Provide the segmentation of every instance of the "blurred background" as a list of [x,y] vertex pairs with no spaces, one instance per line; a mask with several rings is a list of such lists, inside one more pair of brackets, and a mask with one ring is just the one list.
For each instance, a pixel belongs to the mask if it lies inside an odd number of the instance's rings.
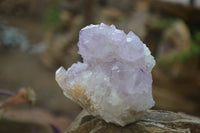
[[183,112],[191,115],[200,116],[200,0],[0,0],[0,104],[0,133],[9,133],[15,131],[15,133],[63,133],[81,110],[79,106],[69,100],[63,95],[61,90],[55,80],[55,71],[61,66],[67,68],[82,58],[77,54],[78,48],[77,49],[78,36],[80,29],[89,24],[98,24],[102,22],[106,24],[113,24],[118,28],[123,30],[127,33],[131,31],[135,32],[150,49],[157,62],[156,66],[153,70],[153,93],[156,104],[153,109],[159,109],[177,112]]

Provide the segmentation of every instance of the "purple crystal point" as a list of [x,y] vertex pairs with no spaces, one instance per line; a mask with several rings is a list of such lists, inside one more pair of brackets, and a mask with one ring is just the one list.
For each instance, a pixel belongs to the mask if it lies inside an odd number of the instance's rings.
[[154,101],[152,97],[152,80],[151,71],[155,64],[155,61],[146,45],[132,32],[125,34],[124,31],[118,29],[113,25],[109,26],[102,23],[99,25],[91,25],[87,26],[80,31],[78,46],[79,48],[79,53],[83,59],[83,63],[78,62],[77,64],[73,64],[71,68],[66,71],[62,69],[58,69],[56,73],[56,79],[63,90],[66,96],[76,102],[89,111],[92,115],[101,117],[106,121],[115,123],[123,126],[138,119],[141,116],[142,112],[150,108],[154,105]]

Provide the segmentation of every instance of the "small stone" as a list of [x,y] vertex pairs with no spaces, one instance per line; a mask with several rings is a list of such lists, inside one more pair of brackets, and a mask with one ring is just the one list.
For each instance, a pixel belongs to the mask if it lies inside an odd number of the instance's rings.
[[84,28],[80,31],[78,46],[79,48],[79,53],[83,59],[83,63],[79,62],[71,66],[67,71],[62,67],[56,71],[56,79],[58,83],[63,90],[65,95],[72,100],[80,105],[92,115],[103,119],[107,122],[114,123],[123,126],[138,120],[142,116],[143,112],[154,106],[154,101],[152,95],[152,80],[151,71],[155,64],[155,61],[146,45],[132,32],[125,34],[124,31],[118,29],[113,25],[109,26],[102,23],[99,25],[91,25]]

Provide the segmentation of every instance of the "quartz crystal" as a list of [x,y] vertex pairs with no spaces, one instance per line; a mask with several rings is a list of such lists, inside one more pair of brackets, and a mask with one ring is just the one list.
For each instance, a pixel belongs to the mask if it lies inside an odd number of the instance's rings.
[[154,105],[154,101],[152,95],[152,78],[151,71],[155,64],[155,61],[146,45],[131,31],[127,34],[123,31],[118,29],[113,25],[109,26],[102,23],[99,25],[91,25],[87,26],[80,31],[78,44],[79,52],[83,59],[83,63],[79,62],[71,66],[67,71],[61,66],[56,72],[56,79],[59,85],[63,90],[65,96],[77,103],[85,109],[91,114],[95,116],[103,119],[107,122],[109,122],[124,126],[139,119],[143,113],[145,111]]

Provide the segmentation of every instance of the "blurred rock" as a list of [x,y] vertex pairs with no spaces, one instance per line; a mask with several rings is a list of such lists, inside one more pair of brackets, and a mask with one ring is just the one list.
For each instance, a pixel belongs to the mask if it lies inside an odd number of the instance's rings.
[[18,48],[24,51],[25,51],[26,49],[27,51],[30,46],[28,45],[30,45],[28,40],[26,34],[25,34],[18,29],[14,27],[7,25],[4,23],[0,21],[0,45],[1,45],[8,48]]
[[104,121],[96,118],[90,115],[84,110],[78,116],[71,125],[66,133],[145,133],[143,132],[152,133],[168,133],[166,132],[175,133],[190,133],[188,132],[195,133],[199,133],[200,131],[200,118],[195,117],[191,116],[181,113],[175,113],[167,111],[151,110],[147,111],[145,115],[141,118],[141,120],[135,123],[133,123],[124,127],[117,126],[113,124],[109,123],[107,123]]
[[0,49],[6,48],[9,49],[20,49],[22,51],[27,52],[33,54],[37,54],[42,53],[45,49],[46,48],[43,42],[42,42],[35,44],[31,44],[29,40],[30,39],[28,35],[26,33],[19,29],[15,27],[9,25],[5,23],[0,21]]
[[[171,45],[176,45],[174,46],[168,46],[170,50],[171,47],[175,47],[177,49],[175,50],[186,51],[190,50],[190,42],[191,44],[190,33],[189,28],[187,26],[184,22],[185,21],[179,20],[178,20],[175,22],[169,27],[164,31],[163,40],[164,41],[166,42],[164,43],[168,43],[164,45],[170,45],[170,43],[172,43]],[[166,51],[162,50],[161,52],[165,52],[168,51],[168,49],[165,49]]]
[[158,49],[158,63],[162,69],[164,73],[172,78],[186,79],[190,78],[191,79],[196,72],[198,68],[197,63],[197,61],[196,61],[189,56],[191,50],[190,45],[191,47],[191,41],[189,28],[187,26],[183,21],[179,20],[177,20],[169,27],[163,32],[163,39],[161,43],[159,44]]

